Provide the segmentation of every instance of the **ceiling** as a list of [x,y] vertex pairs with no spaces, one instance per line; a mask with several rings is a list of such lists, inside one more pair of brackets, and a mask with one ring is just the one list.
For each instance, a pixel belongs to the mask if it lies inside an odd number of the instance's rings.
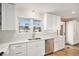
[[[41,13],[43,13],[47,12],[52,14],[56,14],[56,15],[68,17],[73,18],[79,17],[79,3],[17,3],[16,6],[21,9],[21,8],[24,9],[28,9],[37,11]],[[73,11],[77,12],[74,14],[72,14],[72,10]]]

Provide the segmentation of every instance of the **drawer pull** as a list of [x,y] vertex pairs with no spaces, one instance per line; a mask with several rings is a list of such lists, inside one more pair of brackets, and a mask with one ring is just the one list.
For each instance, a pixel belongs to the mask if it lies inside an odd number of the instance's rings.
[[15,53],[18,54],[22,54],[24,52],[17,52],[19,53]]
[[18,47],[22,47],[20,46],[15,46]]

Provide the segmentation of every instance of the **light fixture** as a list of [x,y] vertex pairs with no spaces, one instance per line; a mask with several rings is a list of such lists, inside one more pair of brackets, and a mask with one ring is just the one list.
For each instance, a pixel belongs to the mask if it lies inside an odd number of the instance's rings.
[[35,18],[36,14],[36,11],[34,10],[32,10],[32,18]]
[[77,12],[73,11],[72,10],[72,14],[75,14]]

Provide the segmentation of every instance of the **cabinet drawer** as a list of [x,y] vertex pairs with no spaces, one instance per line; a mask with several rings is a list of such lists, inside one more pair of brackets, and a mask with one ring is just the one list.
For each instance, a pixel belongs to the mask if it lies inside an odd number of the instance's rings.
[[19,52],[11,52],[11,54],[9,55],[14,56],[26,56],[26,52],[21,51]]
[[27,43],[17,43],[15,44],[11,44],[9,47],[9,52],[10,50],[9,54],[12,55],[26,55],[26,49],[27,51],[26,44]]
[[26,43],[14,43],[16,44],[12,44],[11,43],[10,48],[15,48],[26,47]]
[[28,47],[28,56],[36,56],[36,47],[35,46],[32,46]]
[[45,54],[45,41],[39,40],[40,41],[36,40],[38,41],[28,43],[28,55],[31,56],[41,56]]
[[45,45],[45,41],[40,40],[36,40],[38,41],[30,42],[29,41],[28,46],[33,46],[34,45],[39,47],[43,45]]

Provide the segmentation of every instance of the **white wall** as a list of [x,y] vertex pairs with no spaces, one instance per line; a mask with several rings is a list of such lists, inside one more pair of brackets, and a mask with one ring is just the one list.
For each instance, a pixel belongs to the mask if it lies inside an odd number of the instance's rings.
[[18,8],[18,6],[16,6],[17,16],[18,17],[22,17],[31,18],[35,18],[39,20],[43,20],[43,13],[38,12],[38,11],[33,12],[33,10],[31,10],[24,8]]

